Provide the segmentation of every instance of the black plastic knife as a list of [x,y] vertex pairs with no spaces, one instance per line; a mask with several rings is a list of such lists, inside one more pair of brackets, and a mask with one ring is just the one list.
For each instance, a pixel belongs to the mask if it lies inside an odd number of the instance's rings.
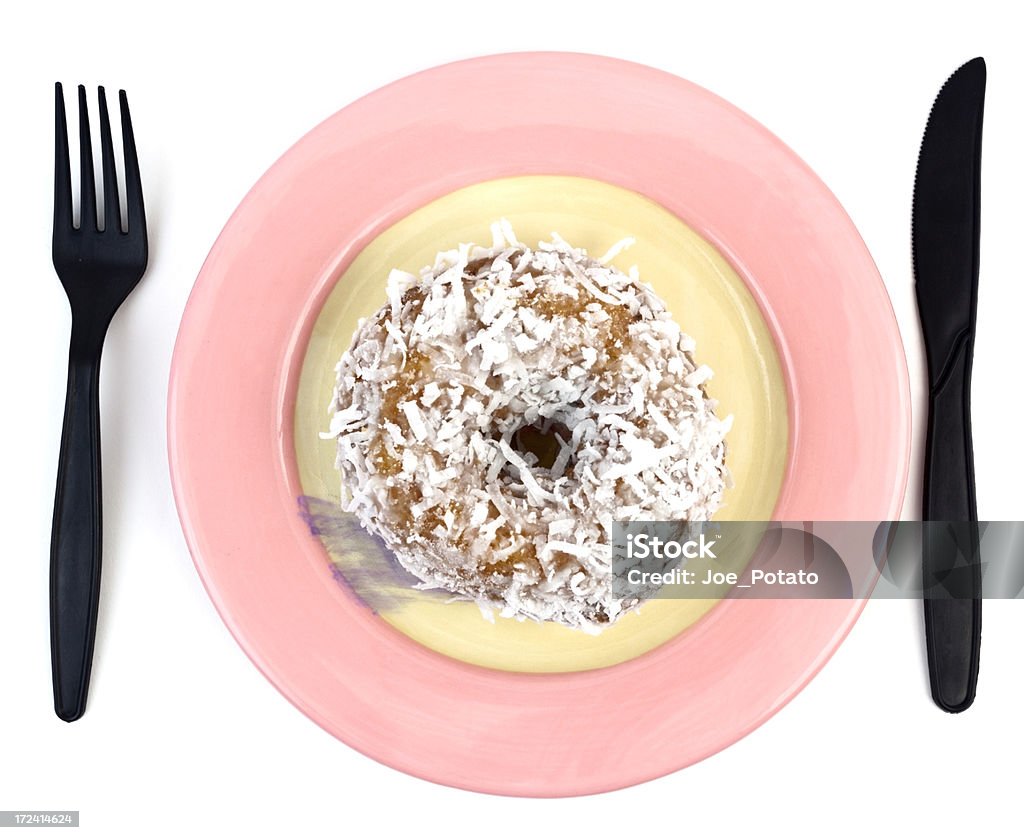
[[[929,383],[929,411],[925,461],[922,519],[943,525],[925,526],[923,545],[924,615],[932,699],[946,712],[961,712],[974,701],[978,675],[981,634],[981,570],[978,560],[978,537],[970,414],[970,389],[979,271],[980,174],[986,65],[980,56],[963,65],[948,79],[932,107],[920,151],[914,191],[912,228],[915,287],[926,352]],[[944,588],[945,596],[929,596],[927,587]]]

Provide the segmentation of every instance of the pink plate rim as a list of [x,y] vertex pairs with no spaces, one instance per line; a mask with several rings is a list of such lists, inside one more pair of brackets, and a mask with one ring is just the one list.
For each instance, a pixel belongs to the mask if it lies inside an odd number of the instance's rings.
[[200,272],[181,321],[171,368],[168,407],[169,460],[175,500],[191,555],[212,601],[242,649],[284,695],[324,729],[370,757],[420,778],[471,790],[510,795],[567,796],[613,790],[679,770],[730,745],[772,716],[814,676],[841,643],[863,608],[863,601],[726,601],[670,643],[615,667],[568,674],[516,674],[475,667],[434,653],[395,631],[333,583],[323,549],[297,514],[299,488],[292,443],[294,397],[299,369],[314,318],[339,273],[375,235],[419,206],[473,182],[524,174],[575,175],[603,180],[645,195],[675,213],[716,245],[748,281],[777,340],[789,387],[791,447],[776,519],[865,520],[898,518],[910,463],[910,402],[906,362],[895,317],[877,270],[855,227],[827,187],[780,140],[735,107],[696,85],[656,69],[615,59],[575,53],[515,53],[459,61],[404,78],[347,106],[303,137],[253,187],[227,223]]

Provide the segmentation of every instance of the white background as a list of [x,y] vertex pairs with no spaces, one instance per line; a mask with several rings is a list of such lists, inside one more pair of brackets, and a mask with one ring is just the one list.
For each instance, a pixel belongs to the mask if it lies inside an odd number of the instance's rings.
[[[861,834],[930,829],[935,836],[1016,834],[1024,657],[1024,609],[1016,602],[987,603],[979,699],[968,713],[954,718],[935,709],[928,696],[919,604],[873,602],[830,664],[789,706],[751,736],[697,766],[630,790],[573,800],[513,800],[446,789],[392,771],[342,745],[295,710],[252,666],[213,611],[189,559],[172,504],[163,437],[166,383],[176,328],[191,285],[216,235],[248,187],[305,131],[357,97],[410,72],[478,54],[538,48],[594,52],[640,61],[691,79],[732,101],[781,136],[830,186],[856,222],[888,285],[906,344],[915,397],[915,458],[904,516],[917,516],[923,373],[910,266],[910,204],[916,155],[929,107],[942,81],[963,61],[982,53],[990,68],[985,124],[982,277],[973,393],[979,514],[986,519],[1022,519],[1019,385],[1024,114],[1024,57],[1017,28],[996,4],[802,3],[682,3],[435,2],[406,5],[378,3],[175,3],[18,4],[7,10],[0,38],[0,233],[4,273],[0,336],[4,399],[0,435],[5,482],[0,580],[0,809],[80,809],[84,837],[159,836],[327,836],[447,834],[454,837],[609,836],[667,831],[689,836]],[[52,85],[55,80],[130,91],[152,236],[150,272],[114,320],[106,345],[102,381],[105,511],[104,589],[89,712],[72,726],[55,719],[51,707],[47,597],[50,518],[64,395],[69,311],[49,260],[52,202]]]

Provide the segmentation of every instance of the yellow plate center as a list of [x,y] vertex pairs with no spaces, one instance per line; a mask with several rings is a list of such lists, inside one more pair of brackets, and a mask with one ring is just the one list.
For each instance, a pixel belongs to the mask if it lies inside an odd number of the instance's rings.
[[437,593],[417,591],[388,571],[383,549],[342,514],[340,475],[334,468],[336,442],[318,437],[328,426],[335,365],[349,346],[360,318],[371,316],[386,303],[385,282],[392,267],[415,273],[433,262],[437,252],[468,242],[490,245],[490,222],[507,217],[520,240],[531,247],[555,233],[596,257],[627,236],[637,241],[612,262],[624,272],[637,265],[641,279],[663,299],[679,326],[696,340],[696,362],[710,365],[715,376],[706,386],[721,418],[733,414],[734,425],[727,438],[727,463],[734,480],[716,520],[770,520],[783,478],[788,440],[786,390],[775,346],[758,307],[741,278],[715,248],[666,209],[639,194],[596,180],[563,176],[525,176],[484,182],[453,192],[413,212],[375,238],[342,273],[315,323],[302,367],[295,412],[295,448],[303,493],[319,501],[318,511],[336,511],[337,522],[324,528],[325,545],[337,570],[360,597],[378,611],[381,618],[421,644],[456,659],[491,668],[525,672],[577,671],[613,665],[653,649],[691,626],[717,602],[708,600],[651,600],[596,636],[554,624],[495,617],[489,622],[474,603],[449,601]]

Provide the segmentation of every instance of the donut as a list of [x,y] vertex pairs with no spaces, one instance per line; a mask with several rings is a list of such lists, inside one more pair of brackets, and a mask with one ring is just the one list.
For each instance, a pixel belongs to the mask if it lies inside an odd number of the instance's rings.
[[442,253],[417,275],[395,270],[387,278],[387,301],[373,316],[360,321],[351,344],[337,365],[327,438],[336,439],[344,509],[381,540],[424,589],[440,589],[478,603],[487,615],[549,621],[596,633],[637,605],[639,599],[615,597],[612,569],[613,521],[701,521],[712,518],[729,483],[725,439],[733,418],[719,419],[704,387],[712,371],[694,361],[695,342],[681,331],[658,296],[640,281],[635,268],[626,274],[609,264],[629,239],[598,260],[556,236],[532,249],[518,241],[508,221],[492,224],[492,246],[465,244]]

